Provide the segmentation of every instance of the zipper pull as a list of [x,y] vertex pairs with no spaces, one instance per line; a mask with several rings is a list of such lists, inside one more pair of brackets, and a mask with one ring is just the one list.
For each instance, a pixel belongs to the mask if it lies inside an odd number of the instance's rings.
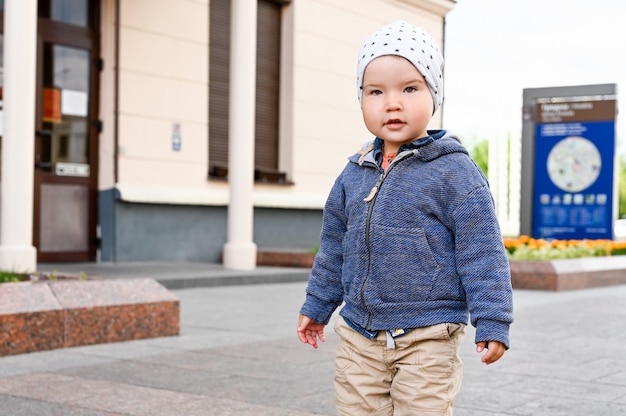
[[373,200],[376,195],[386,176],[384,172],[379,176],[379,177],[375,185],[371,190],[369,194],[364,200],[365,202],[369,202]]
[[368,196],[365,198],[364,199],[365,202],[369,202],[373,200],[373,199],[376,195],[378,191],[378,184],[371,189],[371,190]]

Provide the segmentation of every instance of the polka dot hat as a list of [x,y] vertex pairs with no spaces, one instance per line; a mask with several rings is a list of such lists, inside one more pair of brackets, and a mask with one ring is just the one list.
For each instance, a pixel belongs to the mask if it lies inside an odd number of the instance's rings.
[[423,76],[429,87],[434,103],[433,114],[443,102],[443,68],[444,62],[443,57],[437,45],[433,39],[424,29],[403,21],[399,21],[380,28],[368,37],[359,52],[357,67],[357,85],[359,102],[362,102],[363,75],[366,67],[375,58],[386,55],[395,55],[403,57],[411,62]]

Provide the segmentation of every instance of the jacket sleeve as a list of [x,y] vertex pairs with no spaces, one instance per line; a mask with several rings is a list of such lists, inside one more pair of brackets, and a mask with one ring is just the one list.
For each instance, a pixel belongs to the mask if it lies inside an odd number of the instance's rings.
[[503,243],[502,237],[493,202],[488,186],[482,186],[473,190],[454,210],[453,217],[455,224],[455,244],[457,267],[466,295],[472,325],[476,327],[476,335],[475,342],[488,341],[499,341],[509,348],[509,327],[513,320],[512,292],[509,263]]
[[318,323],[327,324],[336,308],[343,302],[343,291],[341,277],[343,258],[343,241],[347,226],[347,221],[345,211],[345,195],[340,176],[335,182],[327,200],[324,209],[322,229],[320,237],[320,247],[315,259],[306,290],[306,298],[300,312]]

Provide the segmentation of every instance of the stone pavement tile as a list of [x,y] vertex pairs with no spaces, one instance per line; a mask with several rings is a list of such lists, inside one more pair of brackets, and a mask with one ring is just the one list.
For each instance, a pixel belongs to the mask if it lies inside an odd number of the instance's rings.
[[4,394],[13,396],[52,402],[62,404],[70,404],[75,401],[91,397],[99,392],[90,388],[95,387],[103,387],[87,380],[50,373],[32,373],[34,374],[23,375],[6,378],[0,380],[0,394]]
[[[298,311],[305,297],[304,289],[306,283],[289,283],[287,284],[257,285],[247,290],[234,286],[219,287],[208,289],[175,291],[175,294],[184,297],[181,307],[181,321],[186,327],[209,329],[251,335],[256,334],[268,339],[282,338],[289,336],[296,336],[295,330],[298,316]],[[202,313],[198,314],[199,309]]]
[[[238,345],[207,350],[153,356],[140,360],[127,360],[100,366],[90,366],[71,368],[58,372],[67,376],[125,384],[160,390],[181,392],[206,397],[228,400],[234,403],[245,402],[263,406],[279,406],[294,409],[319,408],[332,414],[334,406],[334,393],[332,383],[334,368],[334,354],[315,351],[290,338],[287,342],[283,340],[261,343]],[[330,352],[331,345],[325,345]]]
[[[101,368],[85,368],[75,372],[85,373],[85,377],[89,376],[111,384],[120,383],[113,380],[125,379],[124,385],[139,389],[149,389],[154,391],[175,392],[207,401],[230,402],[230,407],[235,409],[242,403],[262,407],[278,407],[295,410],[328,407],[332,410],[334,406],[332,384],[325,386],[318,382],[308,384],[289,380],[284,380],[275,372],[272,377],[260,378],[256,376],[228,375],[189,369],[182,371],[178,367],[154,366],[147,368],[145,363],[129,363],[125,366],[120,364]],[[103,400],[111,395],[109,391],[101,391]],[[196,413],[196,415],[209,414],[231,414],[229,413]],[[313,404],[310,398],[315,395]],[[256,413],[241,413],[251,415]]]
[[302,416],[325,415],[333,415],[336,413],[323,413],[287,408],[282,407],[279,403],[273,406],[258,405],[253,403],[241,402],[234,402],[230,400],[211,398],[203,398],[197,400],[152,408],[146,410],[145,416],[198,416],[202,415],[237,416],[247,415],[262,416]]
[[80,359],[80,357],[90,357],[95,360],[99,358],[104,359],[124,360],[135,359],[157,355],[179,352],[182,348],[171,348],[160,344],[162,340],[166,340],[179,339],[179,337],[165,337],[163,338],[144,340],[137,340],[115,343],[100,344],[87,346],[72,347],[64,350],[66,354],[70,355],[75,359]]
[[23,398],[0,395],[0,416],[91,416],[126,416],[120,413],[105,412],[89,409],[81,408],[59,404]]
[[[619,362],[619,360],[603,357],[595,358],[592,354],[575,360],[570,357],[566,360],[550,361],[529,361],[512,364],[507,363],[503,366],[507,372],[521,376],[538,377],[568,381],[591,382],[605,383],[604,380],[617,374],[622,374],[626,367],[626,361]],[[622,382],[624,388],[626,391],[626,383]],[[609,382],[606,384],[613,384]]]
[[286,407],[294,409],[299,409],[304,408],[300,401],[302,397],[307,397],[313,394],[320,394],[327,390],[322,383],[297,383],[284,381],[277,377],[273,379],[234,375],[222,380],[222,383],[205,384],[198,387],[198,393],[208,397],[212,397],[230,400],[234,402],[249,402],[261,405],[270,406],[280,403],[281,407]]
[[545,395],[555,398],[561,398],[574,400],[585,397],[585,400],[595,402],[610,402],[615,401],[623,397],[625,391],[624,386],[606,384],[602,384],[595,382],[584,382],[554,379],[555,378],[534,376],[521,378],[520,381],[507,386],[505,389],[512,392],[523,392],[528,394]]
[[230,345],[242,343],[249,343],[258,342],[266,340],[271,337],[260,333],[252,331],[247,331],[231,328],[207,327],[208,328],[187,327],[183,329],[178,341],[176,338],[157,340],[156,345],[160,345],[189,351]]
[[486,410],[467,409],[460,407],[454,407],[454,416],[503,416],[503,413],[498,411],[494,412]]
[[[251,376],[261,379],[278,380],[291,384],[290,389],[302,384],[302,390],[309,390],[313,393],[324,386],[332,388],[332,378],[334,374],[334,352],[336,343],[329,340],[326,345],[317,350],[294,341],[290,338],[262,344],[233,346],[209,352],[214,359],[210,360],[218,365],[211,367],[211,372],[224,375]],[[287,345],[285,341],[293,343]],[[333,342],[334,345],[327,345]]]
[[98,382],[96,383],[89,383],[98,393],[97,395],[71,401],[73,405],[83,407],[111,412],[117,412],[126,415],[148,415],[152,413],[154,409],[160,408],[164,406],[169,406],[182,405],[187,402],[197,400],[198,396],[177,392],[131,385],[115,383]]
[[110,363],[112,358],[81,354],[75,353],[74,349],[59,349],[59,350],[36,352],[25,354],[4,357],[0,358],[0,379],[23,374],[53,371],[70,367]]
[[472,380],[465,379],[460,392],[455,401],[454,416],[486,415],[514,415],[514,412],[509,412],[511,409],[542,399],[543,395],[534,394],[518,391],[507,391],[498,386],[499,377],[486,376],[483,383],[477,383]]
[[578,398],[547,397],[534,401],[528,402],[524,405],[509,410],[505,415],[526,416],[615,416],[626,415],[626,405],[617,403],[589,400],[584,395]]
[[[216,375],[234,375],[247,376],[252,375],[259,378],[268,378],[272,379],[278,376],[285,380],[296,380],[312,376],[332,376],[333,372],[334,354],[319,351],[309,351],[296,340],[288,339],[294,344],[288,347],[284,344],[285,340],[228,346],[211,349],[190,351],[185,353],[146,357],[139,361],[157,364],[162,363],[180,369],[181,371],[196,370],[208,371]],[[327,351],[331,348],[323,348]]]
[[[626,365],[622,365],[621,368],[614,368],[613,373],[604,377],[599,378],[596,380],[598,383],[602,383],[614,385],[620,385],[624,386],[624,390],[623,403],[626,403]],[[612,365],[615,363],[611,361]]]
[[61,374],[74,377],[111,383],[124,384],[148,388],[182,392],[193,394],[201,393],[206,389],[210,390],[214,385],[218,386],[227,382],[227,377],[222,375],[199,369],[183,369],[172,366],[166,363],[156,364],[132,360],[115,362],[104,366],[90,366],[73,368],[61,371]]
[[44,401],[67,406],[117,414],[130,415],[141,415],[145,414],[146,409],[186,402],[199,399],[198,396],[177,392],[119,383],[53,374],[40,374],[25,375],[0,380],[0,394]]
[[260,334],[231,331],[226,331],[218,328],[210,330],[205,328],[183,327],[181,333],[178,337],[173,337],[157,338],[150,341],[150,345],[157,348],[161,348],[174,351],[190,351],[234,344],[242,342],[253,342],[262,341],[267,338]]

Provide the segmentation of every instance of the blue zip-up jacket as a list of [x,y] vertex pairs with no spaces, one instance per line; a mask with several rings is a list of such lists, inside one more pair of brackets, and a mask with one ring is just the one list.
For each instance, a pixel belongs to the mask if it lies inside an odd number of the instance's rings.
[[350,157],[349,162],[336,180],[325,205],[319,249],[308,282],[306,299],[300,312],[318,323],[327,324],[334,310],[345,302],[340,314],[356,325],[369,331],[417,328],[442,323],[468,323],[468,316],[476,329],[476,341],[498,341],[509,347],[508,328],[513,321],[512,293],[509,265],[487,180],[458,139],[442,129],[401,148],[385,174],[380,166],[382,140],[376,139],[366,144],[360,152]]

